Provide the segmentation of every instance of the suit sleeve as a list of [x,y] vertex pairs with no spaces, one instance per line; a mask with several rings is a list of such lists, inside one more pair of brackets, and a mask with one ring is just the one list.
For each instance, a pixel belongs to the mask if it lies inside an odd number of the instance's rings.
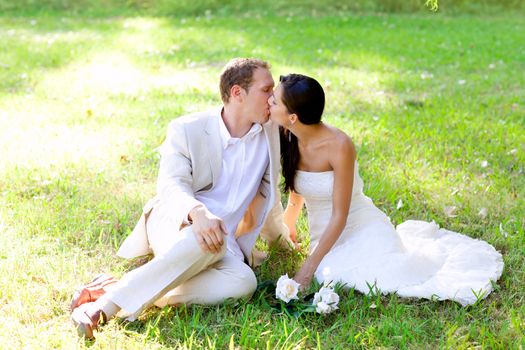
[[159,173],[157,181],[157,193],[163,203],[174,216],[176,223],[178,229],[192,208],[202,203],[195,199],[194,192],[192,186],[193,182],[192,171],[192,161],[190,154],[187,135],[183,124],[175,120],[169,124],[166,138],[160,149],[160,162]]

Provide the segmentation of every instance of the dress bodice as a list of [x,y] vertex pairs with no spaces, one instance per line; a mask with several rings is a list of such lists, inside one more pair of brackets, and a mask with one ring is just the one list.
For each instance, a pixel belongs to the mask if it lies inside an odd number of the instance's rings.
[[[310,232],[310,248],[314,248],[318,240],[324,231],[331,217],[332,207],[332,197],[334,189],[334,171],[318,172],[310,172],[298,170],[295,179],[295,188],[297,193],[304,197],[307,209]],[[344,233],[352,231],[363,225],[373,221],[384,221],[389,222],[388,217],[375,206],[369,197],[364,195],[363,190],[363,182],[359,174],[357,160],[354,169],[354,177],[348,181],[353,181],[351,204],[345,228],[338,242],[344,240]]]
[[[333,189],[334,171],[316,172],[310,172],[297,170],[297,176],[295,180],[296,189],[305,199],[309,198],[315,200],[323,200],[331,202],[332,198]],[[359,175],[357,161],[355,164],[353,182],[352,197],[363,194],[363,181]]]

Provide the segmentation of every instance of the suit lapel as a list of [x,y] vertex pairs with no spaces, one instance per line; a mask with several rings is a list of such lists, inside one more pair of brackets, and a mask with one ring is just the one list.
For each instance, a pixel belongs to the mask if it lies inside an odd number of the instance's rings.
[[269,203],[272,207],[275,199],[274,189],[277,188],[277,183],[279,174],[278,173],[280,158],[280,146],[279,142],[278,133],[275,125],[271,122],[268,122],[263,125],[268,146],[269,155],[270,183],[270,199]]
[[205,130],[205,136],[203,140],[207,145],[209,161],[212,174],[212,183],[216,184],[220,175],[221,168],[222,164],[222,154],[223,148],[221,138],[220,136],[219,121],[218,119],[220,114],[214,114],[208,118],[208,121]]

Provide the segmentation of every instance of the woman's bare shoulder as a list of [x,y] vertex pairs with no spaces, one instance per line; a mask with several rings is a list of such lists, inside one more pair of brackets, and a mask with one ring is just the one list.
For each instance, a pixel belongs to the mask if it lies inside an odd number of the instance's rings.
[[331,147],[334,151],[343,152],[349,152],[353,154],[355,153],[355,146],[353,141],[351,137],[342,130],[332,126],[328,126],[329,129],[333,136],[331,139],[332,143]]

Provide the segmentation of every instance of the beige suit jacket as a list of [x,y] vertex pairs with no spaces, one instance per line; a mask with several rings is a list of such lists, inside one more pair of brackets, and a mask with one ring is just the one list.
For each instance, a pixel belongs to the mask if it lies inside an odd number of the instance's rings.
[[[219,127],[220,110],[215,109],[178,118],[170,123],[166,140],[161,147],[161,157],[159,175],[157,186],[157,195],[146,203],[140,219],[135,228],[122,244],[117,254],[125,258],[132,258],[151,253],[146,230],[146,221],[149,214],[156,206],[163,205],[173,217],[175,231],[181,230],[190,210],[201,203],[194,198],[197,192],[210,190],[219,178],[222,162],[222,146]],[[286,245],[291,244],[288,230],[282,219],[283,212],[278,186],[280,175],[280,160],[278,127],[270,121],[262,126],[267,141],[270,161],[256,195],[238,226],[235,235],[240,248],[251,265],[254,260],[251,252],[259,234],[270,243],[280,238],[280,243]]]

